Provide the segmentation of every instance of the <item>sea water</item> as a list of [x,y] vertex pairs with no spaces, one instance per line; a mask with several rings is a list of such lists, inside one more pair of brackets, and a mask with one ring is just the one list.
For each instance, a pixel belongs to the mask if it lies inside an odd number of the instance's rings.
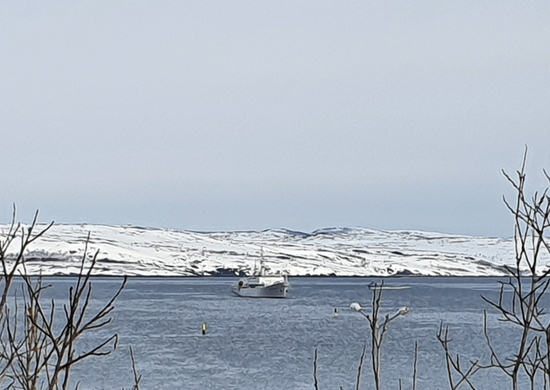
[[[141,278],[131,278],[115,304],[111,324],[87,334],[80,347],[90,347],[116,333],[120,337],[116,351],[107,357],[90,358],[76,366],[72,380],[80,382],[80,389],[119,389],[132,387],[133,377],[129,348],[133,349],[142,390],[156,389],[241,389],[314,389],[314,354],[317,349],[317,376],[320,389],[354,389],[361,355],[365,345],[370,345],[369,323],[364,316],[349,309],[350,302],[360,302],[369,314],[372,296],[367,284],[379,280],[368,278],[289,278],[292,285],[290,298],[284,299],[260,299],[242,298],[231,295],[230,288],[237,278]],[[382,357],[382,380],[386,389],[410,389],[412,383],[415,342],[418,342],[417,389],[438,389],[449,388],[443,350],[436,337],[440,325],[449,326],[452,352],[461,354],[464,365],[475,358],[487,361],[488,351],[483,331],[483,309],[490,309],[480,296],[496,300],[499,292],[498,278],[481,278],[411,277],[385,280],[388,285],[396,284],[409,286],[405,289],[383,291],[381,315],[393,314],[402,307],[410,307],[410,313],[391,322],[384,339]],[[500,350],[512,349],[516,334],[511,326],[500,323],[496,310],[488,310],[488,328]],[[93,278],[92,311],[104,305],[120,284],[121,278]],[[496,369],[477,374],[474,378],[480,388],[498,388],[509,384],[508,379]],[[46,283],[53,286],[44,295],[61,304],[74,278],[46,278]],[[370,352],[368,348],[362,376],[362,388],[373,388]]]

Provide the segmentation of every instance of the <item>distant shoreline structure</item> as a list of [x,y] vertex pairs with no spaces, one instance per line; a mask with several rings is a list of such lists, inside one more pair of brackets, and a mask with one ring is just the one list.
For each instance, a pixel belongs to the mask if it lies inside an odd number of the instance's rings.
[[[327,275],[304,275],[287,275],[294,279],[313,279],[317,278],[321,279],[353,279],[375,281],[381,281],[394,280],[408,278],[488,278],[492,279],[497,278],[507,278],[512,274],[494,275],[424,275],[416,274],[379,276],[377,275],[337,275],[333,274]],[[228,272],[199,275],[184,275],[172,274],[168,275],[148,274],[113,274],[91,273],[90,278],[120,278],[125,277],[133,279],[145,278],[188,279],[199,279],[197,278],[213,279],[224,278],[237,280],[243,276]],[[78,277],[80,274],[76,273],[60,273],[43,275],[33,274],[28,274],[34,276],[41,276],[44,278],[71,278]],[[392,286],[386,286],[389,290]]]
[[[492,276],[483,275],[473,276],[419,275],[403,276],[388,276],[382,278],[378,276],[306,276],[302,275],[298,276],[288,275],[293,279],[340,279],[344,280],[349,279],[370,281],[374,279],[378,280],[382,279],[387,280],[395,280],[407,278],[415,279],[415,278],[438,279],[489,279],[493,280],[496,279],[509,278],[505,275],[500,276],[496,275]],[[170,275],[110,275],[94,274],[89,277],[93,279],[118,279],[126,277],[129,279],[227,279],[238,280],[239,276],[222,276],[212,275],[192,276]],[[78,274],[52,274],[50,275],[41,275],[42,279],[59,278],[75,278],[79,276]],[[21,277],[19,276],[15,276],[16,279]],[[38,277],[40,275],[30,275]]]

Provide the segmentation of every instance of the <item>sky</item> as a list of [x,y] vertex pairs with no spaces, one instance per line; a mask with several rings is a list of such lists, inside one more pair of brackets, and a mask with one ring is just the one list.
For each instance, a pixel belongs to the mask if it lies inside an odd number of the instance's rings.
[[507,237],[513,234],[513,221],[501,198],[514,195],[501,170],[513,173],[520,167],[524,150],[528,146],[528,179],[535,190],[546,186],[541,169],[550,169],[550,5],[545,1],[343,0],[126,1],[2,1],[0,10],[0,222],[10,222],[14,203],[20,220],[28,223],[37,209],[40,222],[132,225],[196,231],[287,229],[307,231],[328,227],[362,227],[387,230],[420,230],[447,233]]

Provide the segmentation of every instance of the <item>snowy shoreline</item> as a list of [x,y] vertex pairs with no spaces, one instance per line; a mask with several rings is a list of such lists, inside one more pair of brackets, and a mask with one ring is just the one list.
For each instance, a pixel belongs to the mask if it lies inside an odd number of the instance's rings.
[[[284,273],[293,276],[378,277],[421,276],[507,276],[506,266],[511,267],[515,265],[514,239],[464,236],[417,231],[384,231],[362,228],[329,228],[307,233],[281,229],[256,231],[200,232],[126,226],[81,224],[77,225],[54,225],[38,240],[33,243],[26,254],[27,273],[57,276],[78,274],[88,235],[90,236],[87,257],[97,254],[97,263],[94,275],[104,276],[191,277],[250,273],[262,258],[272,273]],[[0,224],[0,237],[4,237],[10,226]],[[550,260],[546,257],[541,259],[541,266],[550,266]],[[46,226],[39,225],[35,231]],[[18,247],[14,242],[12,251]]]

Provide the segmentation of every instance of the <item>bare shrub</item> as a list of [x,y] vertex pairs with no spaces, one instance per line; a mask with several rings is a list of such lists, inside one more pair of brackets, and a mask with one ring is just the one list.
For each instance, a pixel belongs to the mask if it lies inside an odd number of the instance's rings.
[[[478,359],[462,364],[459,356],[454,357],[450,351],[449,329],[442,324],[437,336],[445,352],[450,389],[454,390],[462,386],[474,389],[472,378],[479,370],[495,369],[509,377],[512,390],[519,390],[521,380],[527,381],[531,389],[539,388],[550,389],[550,322],[542,303],[550,282],[550,269],[541,265],[541,260],[549,257],[550,247],[547,241],[548,229],[550,225],[550,199],[547,188],[529,198],[526,193],[526,174],[525,169],[527,154],[526,148],[522,165],[515,179],[503,171],[505,177],[515,190],[515,200],[512,204],[504,197],[504,202],[514,219],[515,265],[506,267],[510,276],[507,281],[500,282],[500,290],[498,298],[494,300],[482,297],[499,315],[499,321],[516,329],[519,335],[519,340],[512,350],[504,351],[497,348],[490,336],[486,310],[483,319],[483,330],[489,353],[489,361],[483,365]],[[550,182],[550,176],[543,170],[544,177]]]
[[[93,356],[99,357],[111,354],[117,346],[118,334],[113,334],[91,346],[82,343],[83,336],[108,325],[111,321],[110,315],[114,309],[114,303],[125,287],[127,279],[123,278],[121,285],[108,301],[98,309],[90,310],[93,290],[91,276],[96,264],[97,254],[89,255],[88,250],[89,237],[81,260],[79,273],[74,284],[69,289],[66,303],[58,307],[54,300],[47,302],[41,294],[52,285],[45,285],[43,277],[28,275],[25,265],[25,254],[32,243],[46,234],[52,224],[37,230],[37,212],[29,228],[16,222],[15,206],[12,221],[7,231],[0,235],[0,279],[2,295],[0,301],[0,388],[7,389],[40,390],[45,389],[51,390],[79,388],[71,383],[71,373],[75,365]],[[134,352],[130,351],[135,381],[133,389],[138,390],[140,378],[135,367]],[[13,283],[15,277],[20,277],[23,285],[19,296]]]
[[[384,286],[384,281],[379,284],[374,283],[371,287],[372,293],[371,310],[370,314],[365,313],[364,309],[359,303],[355,302],[350,305],[350,308],[364,316],[368,321],[370,332],[371,361],[375,388],[377,390],[381,390],[382,386],[382,380],[381,376],[382,372],[381,365],[382,348],[385,335],[388,329],[390,323],[399,317],[409,314],[409,307],[403,307],[393,314],[387,314],[382,317],[381,310],[381,299]],[[365,355],[367,350],[367,346],[365,346],[360,360],[358,370],[356,382],[356,389],[360,390]]]

